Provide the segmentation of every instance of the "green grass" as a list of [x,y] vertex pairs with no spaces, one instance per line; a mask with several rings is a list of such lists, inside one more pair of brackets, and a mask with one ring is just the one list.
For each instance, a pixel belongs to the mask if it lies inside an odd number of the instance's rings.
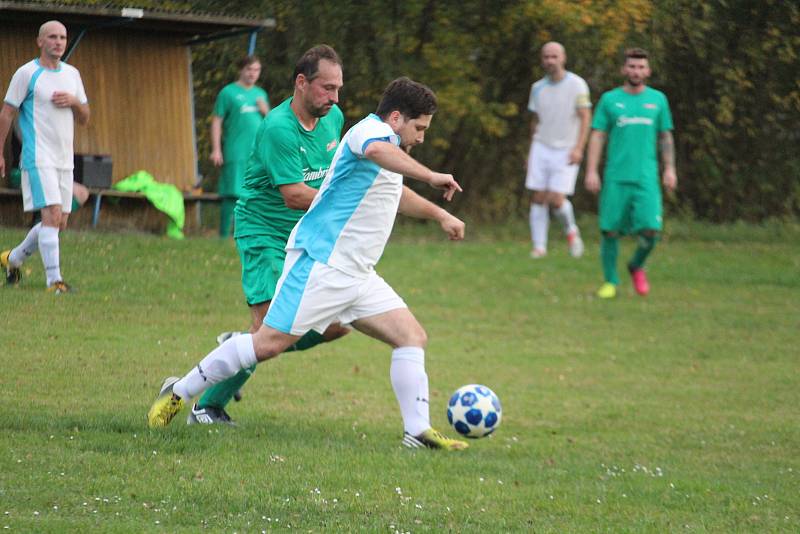
[[[439,240],[435,227],[403,226],[388,247],[379,270],[409,304],[430,335],[427,357],[433,425],[446,430],[445,399],[459,385],[478,381],[492,387],[504,402],[504,420],[498,432],[459,455],[400,449],[401,423],[388,377],[389,349],[359,334],[302,354],[290,354],[263,365],[248,385],[243,402],[230,407],[239,429],[186,427],[182,418],[164,431],[148,431],[143,417],[164,376],[184,373],[213,347],[217,332],[245,327],[249,318],[239,287],[238,259],[232,243],[210,238],[179,241],[137,234],[68,233],[62,238],[63,273],[81,292],[61,297],[45,294],[39,256],[26,263],[22,287],[2,289],[0,339],[0,527],[29,532],[258,532],[265,530],[410,532],[800,532],[800,319],[800,228],[776,223],[764,227],[673,224],[650,262],[651,297],[635,297],[626,280],[616,301],[600,302],[592,294],[601,281],[596,241],[589,241],[584,260],[571,260],[556,236],[548,260],[529,261],[525,226],[473,229],[469,241],[455,245]],[[20,230],[0,229],[0,243],[15,243],[25,234]],[[620,257],[627,258],[633,242],[626,241]]]

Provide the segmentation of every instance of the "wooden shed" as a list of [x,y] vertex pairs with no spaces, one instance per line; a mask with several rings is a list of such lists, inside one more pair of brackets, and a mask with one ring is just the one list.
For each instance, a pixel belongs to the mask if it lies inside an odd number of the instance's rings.
[[[69,44],[67,61],[80,70],[89,99],[92,115],[89,126],[75,128],[75,152],[81,154],[110,155],[113,162],[113,182],[117,181],[140,169],[148,170],[161,182],[172,183],[184,191],[190,191],[197,182],[197,157],[190,45],[196,43],[250,32],[253,47],[256,31],[274,26],[274,21],[200,13],[104,7],[71,3],[0,1],[0,79],[4,96],[11,78],[17,68],[39,55],[36,39],[39,26],[47,20],[57,19],[67,26]],[[3,152],[9,162],[10,149],[8,140]]]

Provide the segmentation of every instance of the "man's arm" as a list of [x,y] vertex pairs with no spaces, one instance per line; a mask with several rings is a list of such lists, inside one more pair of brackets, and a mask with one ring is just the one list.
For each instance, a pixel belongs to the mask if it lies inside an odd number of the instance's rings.
[[598,167],[600,158],[606,139],[606,132],[601,130],[593,129],[590,135],[589,144],[587,154],[587,162],[585,182],[585,186],[588,191],[595,194],[600,191],[601,183],[598,172]]
[[257,106],[259,111],[262,116],[263,117],[264,117],[269,113],[270,109],[269,105],[264,99],[258,98],[256,101]]
[[3,155],[3,147],[4,149],[6,139],[12,123],[18,110],[5,102],[0,112],[0,177],[5,177],[5,161]]
[[442,208],[422,197],[406,186],[403,186],[403,188],[398,211],[403,214],[415,218],[433,220],[437,221],[451,240],[463,240],[465,227],[464,222],[455,217]]
[[591,121],[591,109],[587,107],[577,108],[577,113],[580,120],[579,132],[577,142],[570,153],[569,162],[571,164],[580,164],[583,159],[584,151],[589,134]]
[[61,91],[57,91],[53,93],[51,100],[56,107],[63,108],[69,107],[72,110],[75,120],[79,125],[84,126],[88,124],[90,116],[90,109],[88,103],[81,103],[75,95]]
[[83,104],[81,103],[77,103],[71,106],[71,107],[77,123],[82,126],[86,126],[89,122],[90,116],[90,108],[88,103]]
[[530,133],[531,139],[532,141],[536,131],[539,122],[538,115],[536,112],[532,112],[532,116],[530,126]]
[[290,184],[280,185],[279,190],[284,199],[285,204],[289,209],[307,210],[310,206],[318,191],[318,190],[308,186],[302,182],[299,182]]
[[212,151],[209,157],[210,161],[217,167],[221,166],[224,162],[221,147],[222,124],[223,122],[222,117],[213,114],[210,131],[210,138],[212,149]]
[[675,153],[673,136],[671,130],[666,130],[659,133],[659,144],[663,168],[663,183],[665,188],[669,191],[673,191],[676,187],[677,181],[675,166]]
[[437,189],[445,190],[444,198],[449,201],[457,191],[463,191],[451,174],[447,174],[435,172],[418,162],[396,145],[383,141],[377,141],[370,143],[363,155],[383,168],[426,183]]

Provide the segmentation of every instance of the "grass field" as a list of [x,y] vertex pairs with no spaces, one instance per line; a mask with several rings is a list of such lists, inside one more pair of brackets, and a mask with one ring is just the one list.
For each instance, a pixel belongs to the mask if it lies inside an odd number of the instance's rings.
[[[245,328],[248,318],[239,287],[238,259],[232,243],[204,237],[180,242],[138,234],[70,233],[62,238],[63,273],[81,292],[57,297],[45,293],[39,256],[26,264],[21,288],[3,288],[0,334],[0,527],[15,532],[258,532],[271,530],[401,532],[799,532],[800,526],[800,231],[796,225],[713,227],[674,223],[650,262],[651,296],[635,297],[626,278],[616,301],[600,302],[592,294],[601,281],[596,241],[587,243],[587,256],[578,262],[568,257],[562,243],[554,243],[548,260],[530,261],[525,227],[473,230],[469,241],[454,245],[439,239],[436,228],[404,227],[389,245],[379,270],[407,301],[430,334],[427,362],[434,425],[446,431],[445,399],[459,385],[478,381],[496,390],[504,405],[504,420],[497,433],[458,455],[400,448],[401,424],[388,376],[389,349],[361,335],[263,364],[246,389],[244,401],[229,407],[239,428],[186,427],[182,418],[163,431],[148,431],[144,416],[164,376],[184,373],[213,347],[217,332]],[[19,229],[0,229],[0,243],[13,244],[25,234]],[[625,242],[620,259],[627,258],[633,242]]]

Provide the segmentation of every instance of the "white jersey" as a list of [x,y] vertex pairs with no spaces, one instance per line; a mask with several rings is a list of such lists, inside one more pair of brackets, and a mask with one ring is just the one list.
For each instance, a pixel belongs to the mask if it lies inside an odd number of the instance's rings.
[[399,147],[400,139],[389,126],[376,115],[369,114],[346,133],[335,154],[326,177],[308,211],[298,222],[289,238],[286,249],[302,249],[314,260],[359,278],[367,278],[382,254],[392,229],[401,197],[403,185],[402,175],[384,169],[363,155],[370,143],[378,141],[391,142]]
[[554,83],[547,76],[533,84],[530,93],[528,109],[538,114],[538,122],[534,136],[534,140],[556,149],[573,148],[577,142],[580,128],[580,119],[577,113],[577,108],[591,108],[589,88],[585,81],[579,76],[567,70],[563,79]]
[[53,92],[60,91],[75,95],[80,103],[84,104],[88,102],[80,75],[77,69],[61,61],[57,69],[48,69],[40,65],[37,58],[20,67],[12,77],[5,99],[6,103],[20,110],[19,125],[22,136],[22,147],[21,168],[28,171],[38,168],[53,168],[65,170],[73,170],[73,138],[74,125],[73,111],[69,108],[60,108],[55,106],[52,101]]

